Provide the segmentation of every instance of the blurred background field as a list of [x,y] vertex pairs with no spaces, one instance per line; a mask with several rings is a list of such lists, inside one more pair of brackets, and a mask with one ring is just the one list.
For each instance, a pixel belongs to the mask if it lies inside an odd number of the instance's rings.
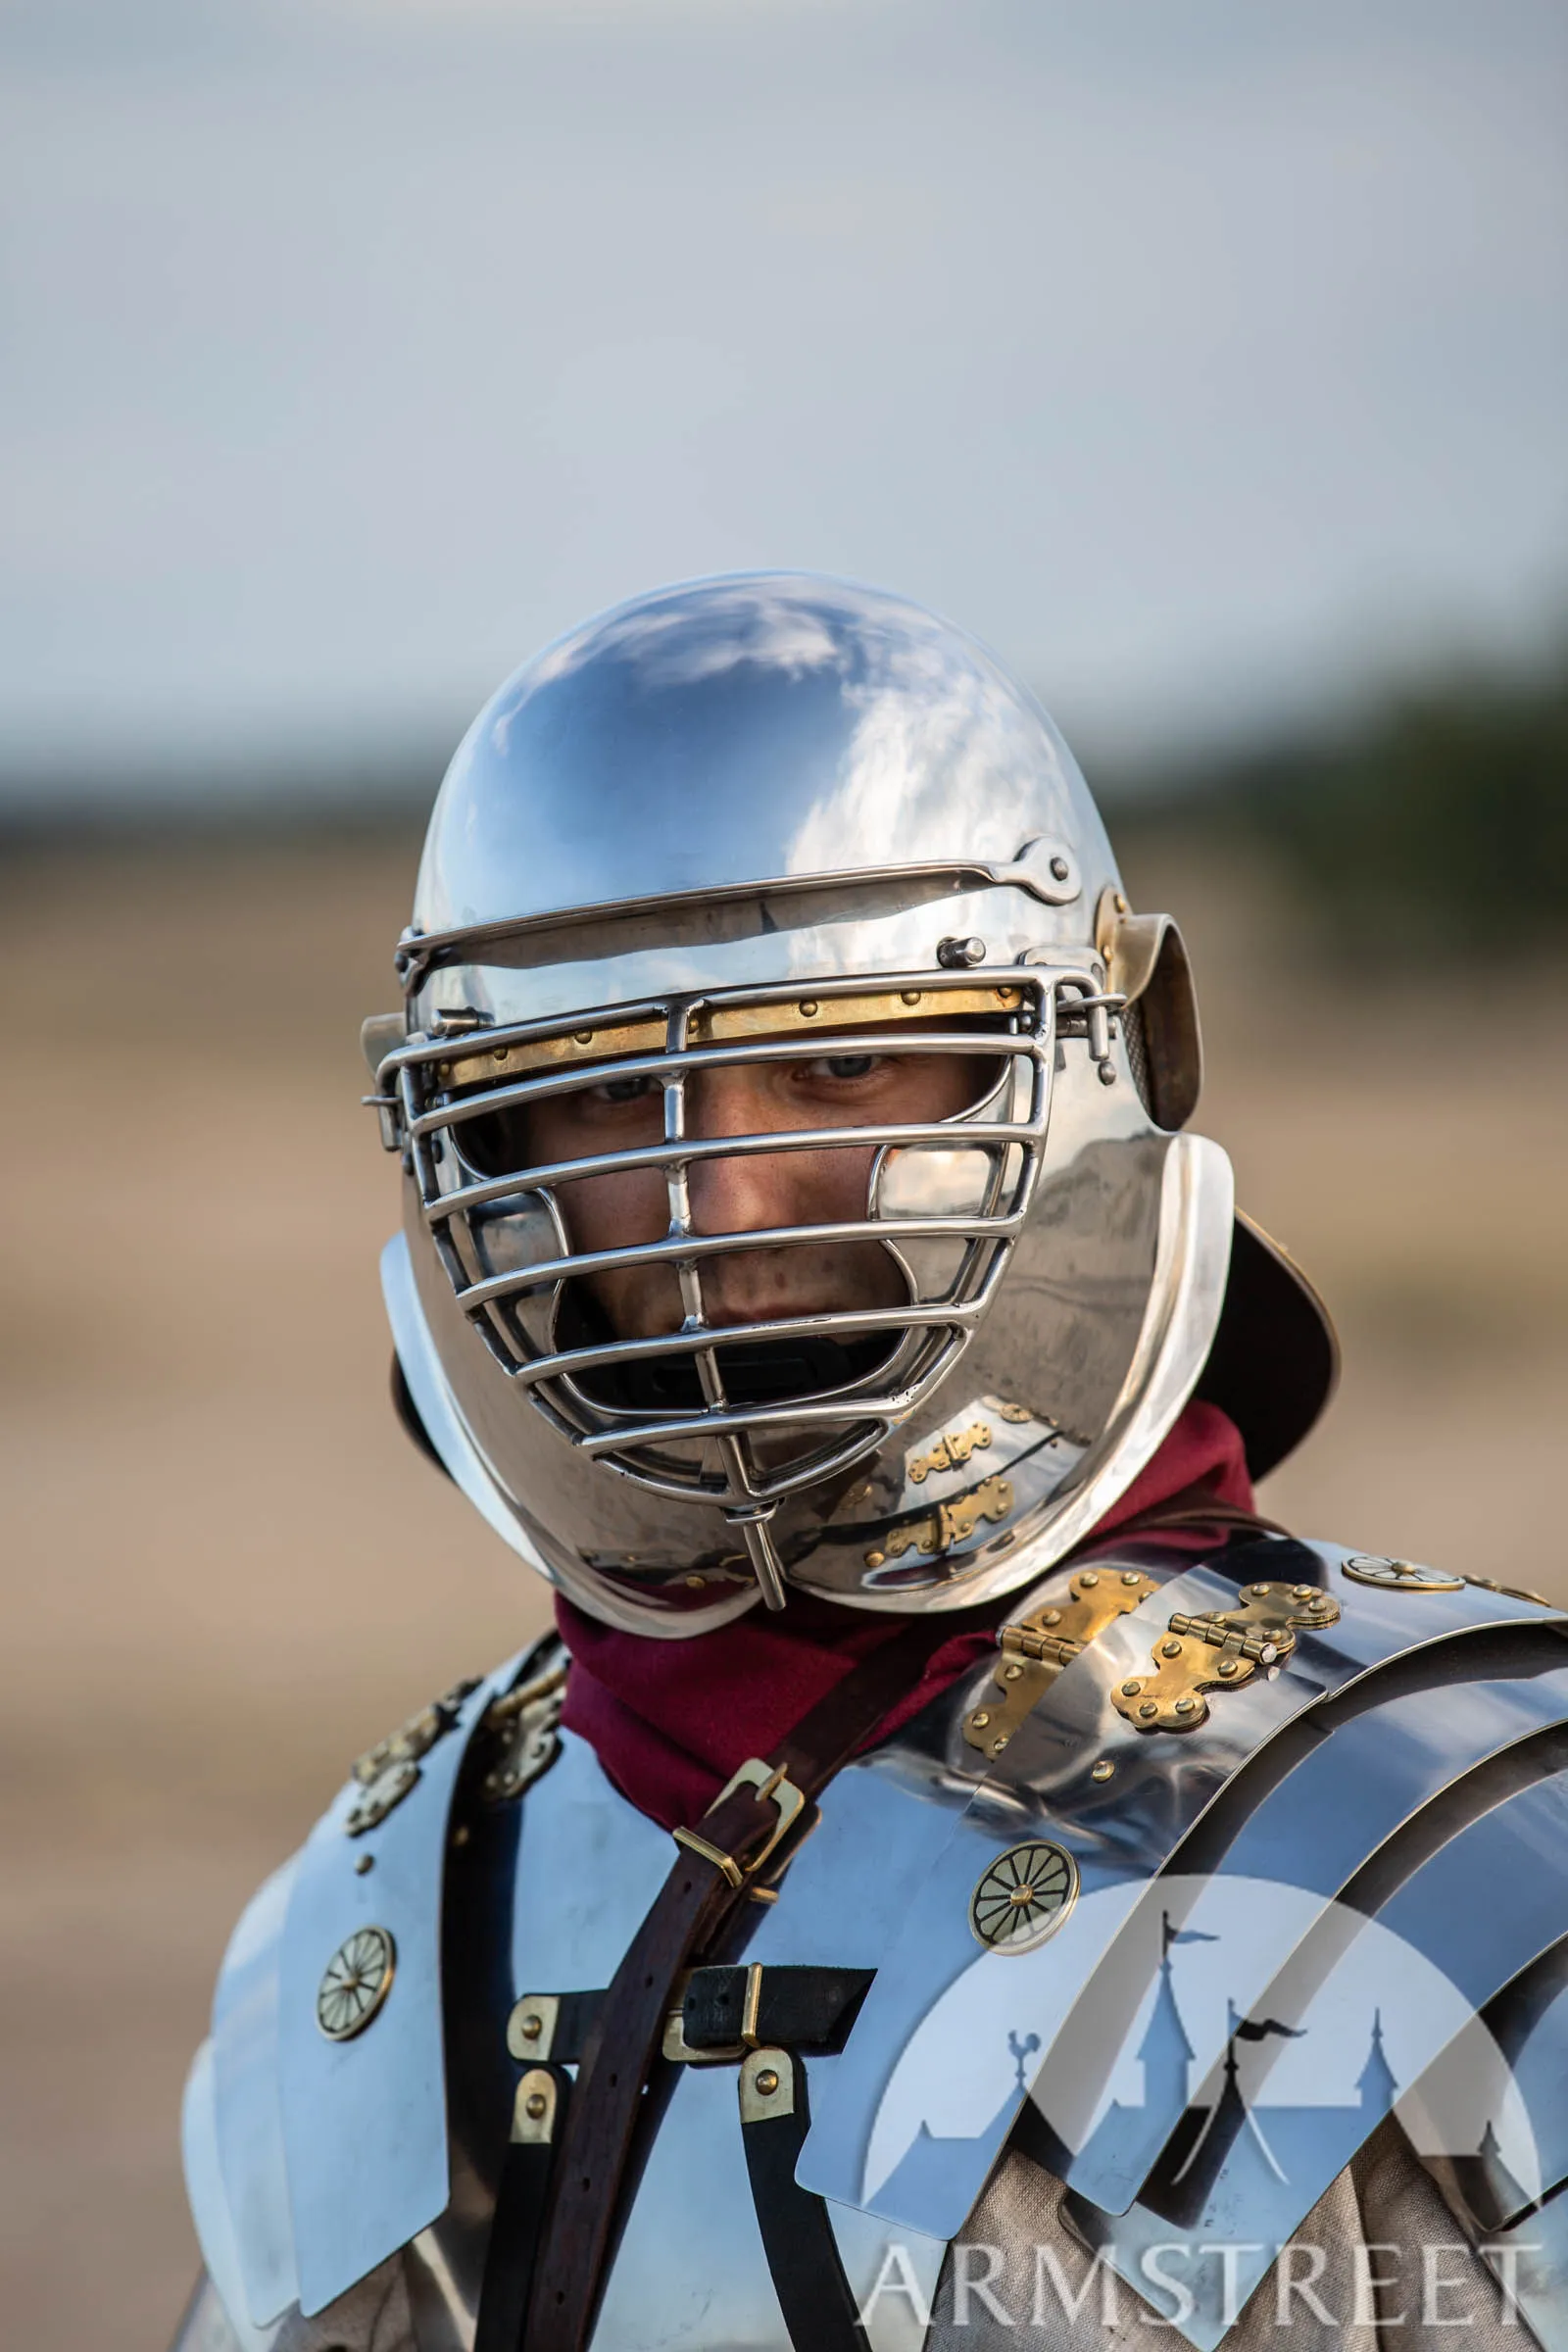
[[546,1599],[411,1448],[391,1418],[375,1255],[395,1217],[393,1172],[360,1104],[359,1019],[388,1007],[423,808],[467,712],[543,637],[661,577],[790,562],[885,581],[975,627],[1044,695],[1105,794],[1135,905],[1177,911],[1194,949],[1210,1064],[1200,1124],[1232,1151],[1245,1202],[1319,1281],[1341,1324],[1347,1374],[1325,1425],[1263,1496],[1293,1526],[1568,1595],[1557,1494],[1568,1395],[1568,18],[1549,0],[1239,1],[906,0],[318,0],[13,2],[0,16],[9,353],[0,397],[0,914],[7,951],[0,1292],[0,1540],[6,1668],[0,1744],[0,2313],[26,2352],[163,2345],[196,2263],[177,2169],[178,2090],[232,1919],[372,1738],[539,1627]]

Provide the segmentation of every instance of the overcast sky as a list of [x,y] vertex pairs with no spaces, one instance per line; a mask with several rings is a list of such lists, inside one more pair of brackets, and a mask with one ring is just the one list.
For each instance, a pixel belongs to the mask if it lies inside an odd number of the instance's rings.
[[590,611],[665,578],[764,563],[833,569],[910,592],[986,636],[1094,747],[1143,756],[1252,724],[1459,643],[1522,647],[1568,611],[1568,9],[1547,0],[0,0],[4,530],[0,568],[0,771],[97,768],[105,779],[310,751],[333,758],[452,733],[517,659]]

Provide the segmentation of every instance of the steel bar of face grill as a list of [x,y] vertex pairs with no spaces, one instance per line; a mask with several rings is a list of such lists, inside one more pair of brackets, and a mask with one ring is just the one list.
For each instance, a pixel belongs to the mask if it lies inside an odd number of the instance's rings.
[[[711,1345],[718,1348],[750,1345],[757,1339],[803,1337],[828,1332],[886,1331],[913,1335],[925,1331],[947,1334],[954,1343],[964,1342],[989,1302],[984,1295],[956,1305],[947,1302],[917,1307],[821,1311],[813,1315],[773,1322],[706,1328]],[[558,1378],[569,1385],[578,1373],[604,1366],[688,1355],[701,1341],[689,1328],[650,1339],[610,1340],[595,1348],[543,1355],[518,1365],[512,1376],[526,1390]],[[844,1382],[829,1394],[843,1402],[823,1407],[842,1414],[851,1408],[905,1411],[914,1392],[912,1387],[886,1388],[890,1358],[883,1358],[874,1371]],[[646,1422],[650,1416],[636,1408],[615,1406],[586,1395],[582,1400],[598,1415],[631,1414]],[[795,1405],[742,1407],[747,1412],[795,1414]]]
[[[387,1095],[405,1074],[434,1071],[439,1087],[466,1087],[488,1077],[503,1088],[564,1088],[569,1083],[594,1084],[608,1062],[644,1068],[668,1059],[669,1050],[657,1040],[658,1022],[647,1020],[566,1032],[574,1051],[557,1060],[524,1060],[514,1070],[469,1066],[501,1063],[536,1045],[565,1043],[559,1015],[543,1042],[515,1023],[465,1033],[466,1042],[483,1039],[483,1051],[457,1052],[453,1037],[417,1038],[382,1056],[374,1066],[374,1080]],[[917,1028],[947,1012],[953,1017],[1017,1021],[1028,1017],[1022,1005],[966,1006],[961,1004],[920,1014],[860,1009],[858,1022],[836,1023],[826,1018],[807,1028],[797,1021],[689,1040],[682,1053],[736,1060],[818,1054],[871,1038],[883,1045],[903,1031],[922,1040],[905,1051],[970,1051],[976,1036],[990,1037],[998,1052],[1027,1052],[1040,1027],[959,1031]],[[1082,1040],[1098,1029],[1100,1016],[1120,1015],[1125,1001],[1118,996],[1090,997],[1076,994],[1061,997],[1058,1034]],[[1093,1057],[1104,1059],[1108,1033]],[[1057,983],[1056,995],[1077,983]],[[758,1022],[775,1007],[762,1007]]]
[[[686,1136],[685,1071],[680,1068],[662,1076],[664,1140],[672,1154],[664,1167],[669,1219],[667,1239],[679,1242],[691,1237],[691,1208],[686,1160],[680,1151]],[[700,1283],[695,1263],[687,1256],[676,1261],[687,1329],[701,1328],[705,1320]],[[699,1350],[697,1362],[709,1403],[723,1403],[722,1386],[710,1354]],[[685,1048],[688,1017],[684,1007],[675,1006],[669,1014],[667,1045],[671,1054],[680,1054]]]
[[[628,1473],[648,1492],[679,1501],[718,1507],[739,1518],[744,1517],[749,1506],[732,1493],[726,1481],[708,1473],[683,1484],[645,1466],[637,1442],[623,1436],[621,1442],[624,1463],[635,1465]],[[792,1494],[817,1482],[863,1453],[863,1444],[846,1439],[839,1447],[813,1454],[808,1464],[760,1481],[756,1502],[758,1515],[769,1514]],[[875,1433],[870,1442],[878,1445],[889,1433],[888,1424],[860,1420],[855,1424],[858,1431],[873,1428]]]
[[978,1058],[1041,1058],[1042,1041],[1037,1034],[1018,1036],[1003,1032],[918,1032],[908,1044],[884,1030],[862,1031],[828,1031],[814,1037],[782,1039],[766,1044],[752,1040],[654,1054],[608,1055],[603,1059],[457,1098],[433,1111],[410,1108],[409,1133],[420,1136],[535,1101],[590,1091],[612,1077],[664,1078],[705,1069],[816,1060],[824,1056],[823,1035],[831,1039],[835,1055],[862,1053],[913,1056],[930,1054]]
[[[692,1235],[544,1260],[536,1266],[468,1284],[458,1293],[460,1303],[471,1314],[496,1301],[560,1281],[615,1269],[662,1262],[676,1263],[759,1249],[871,1240],[967,1239],[1004,1241],[1017,1232],[1025,1214],[1023,1207],[1003,1215],[937,1216],[883,1222],[867,1219],[796,1226],[764,1227],[734,1233]],[[736,1326],[732,1337],[749,1327]]]
[[[738,1524],[767,1610],[781,1612],[786,1602],[782,1567],[761,1515],[755,1511],[729,1512],[731,1524]],[[731,1498],[753,1499],[758,1495],[753,1466],[745,1437],[726,1434],[719,1443]],[[672,1157],[665,1168],[671,1238],[691,1236],[691,1207],[686,1158]],[[679,1147],[686,1135],[685,1068],[679,1068],[662,1079],[665,1142]],[[707,1327],[699,1263],[688,1255],[677,1266],[686,1329],[695,1332]],[[721,1413],[728,1403],[720,1367],[712,1348],[694,1350],[701,1387],[710,1412]],[[675,1005],[669,1013],[667,1047],[673,1054],[686,1049],[690,1014],[684,1005]]]
[[[984,1311],[984,1298],[955,1305],[943,1303],[920,1307],[822,1311],[813,1315],[752,1325],[710,1327],[714,1348],[748,1346],[758,1339],[779,1339],[839,1332],[946,1333],[956,1341],[965,1337]],[[692,1353],[693,1330],[685,1329],[651,1340],[609,1341],[597,1348],[570,1351],[521,1365],[514,1378],[525,1388],[556,1377],[570,1382],[577,1371],[637,1360],[658,1360]],[[875,1370],[833,1390],[824,1410],[845,1411],[863,1404],[867,1409],[903,1411],[913,1394],[911,1388],[887,1389],[887,1358]],[[795,1414],[796,1405],[744,1407],[748,1412]],[[590,1397],[596,1411],[615,1413],[633,1409],[599,1405]]]
[[[859,1437],[844,1440],[840,1447],[813,1454],[807,1463],[759,1481],[760,1508],[770,1514],[782,1501],[813,1485],[863,1453],[865,1444]],[[636,1463],[636,1479],[650,1492],[683,1502],[702,1501],[722,1505],[737,1517],[745,1516],[726,1487],[698,1479],[684,1485],[645,1468],[639,1451],[640,1434],[636,1442],[623,1437],[621,1442],[627,1461]],[[861,1416],[854,1425],[856,1432],[873,1432],[868,1442],[879,1445],[890,1433],[891,1424],[874,1416]],[[689,1439],[689,1429],[680,1433]]]
[[[729,1330],[719,1327],[716,1346],[806,1337],[822,1330],[861,1333],[973,1325],[990,1301],[987,1293],[963,1302],[821,1311],[803,1316],[751,1323]],[[515,1376],[520,1386],[531,1386],[544,1377],[571,1379],[575,1374],[629,1360],[655,1360],[691,1353],[692,1344],[690,1333],[681,1331],[645,1339],[608,1341],[597,1346],[570,1349],[520,1366]]]
[[732,1512],[728,1515],[743,1537],[752,1566],[762,1593],[764,1605],[769,1611],[778,1612],[786,1606],[786,1594],[781,1564],[763,1518]]
[[690,1138],[529,1167],[430,1198],[421,1203],[428,1221],[435,1222],[517,1194],[603,1175],[667,1166],[676,1159],[687,1165],[710,1159],[789,1152],[844,1150],[848,1134],[855,1149],[864,1145],[899,1148],[919,1144],[950,1145],[998,1146],[1030,1143],[1037,1136],[1037,1127],[1027,1122],[990,1122],[982,1124],[946,1123],[858,1125],[849,1128],[794,1129],[713,1138]]
[[[885,1363],[858,1381],[828,1392],[814,1391],[795,1400],[736,1406],[734,1426],[775,1432],[797,1427],[902,1417],[910,1410],[928,1382],[927,1369],[912,1370],[896,1386],[888,1386]],[[611,1444],[657,1435],[662,1441],[680,1434],[710,1435],[717,1433],[716,1408],[632,1413],[584,1398],[598,1416],[621,1422],[619,1439],[612,1432],[604,1442]],[[950,1366],[968,1344],[970,1334],[954,1315],[932,1315],[922,1320],[941,1337],[934,1344],[944,1366]],[[750,1327],[741,1327],[739,1345],[749,1342]],[[692,1335],[685,1335],[684,1353],[692,1350]],[[837,1328],[826,1315],[817,1328]],[[714,1345],[724,1346],[723,1335],[715,1335]],[[552,1366],[543,1379],[557,1378]]]
[[693,1411],[681,1418],[648,1419],[632,1429],[622,1427],[579,1439],[579,1449],[591,1458],[627,1446],[646,1446],[682,1440],[721,1437],[753,1430],[776,1432],[899,1418],[910,1408],[917,1393],[913,1388],[901,1396],[882,1395],[819,1402],[808,1399],[796,1404]]
[[[747,1514],[742,1533],[767,1608],[776,1611],[785,1605],[782,1576],[773,1548],[754,1514]],[[671,1157],[665,1171],[671,1240],[691,1239],[691,1206],[686,1158]],[[678,1147],[686,1136],[685,1064],[661,1075],[665,1143]],[[756,1492],[748,1450],[740,1435],[725,1435],[720,1445],[730,1499],[753,1500]],[[699,1264],[689,1253],[675,1261],[686,1331],[696,1333],[707,1326]],[[710,1347],[692,1350],[708,1412],[722,1415],[729,1402],[716,1355]],[[668,1014],[666,1049],[670,1055],[685,1054],[691,1013],[685,1004],[675,1004]]]
[[[688,1048],[726,1048],[747,1043],[828,1037],[844,1031],[977,1018],[1016,1020],[1027,1013],[1035,992],[1012,987],[964,991],[903,991],[711,1008],[682,998],[696,1012],[681,1043]],[[667,1049],[669,1024],[663,1015],[628,1021],[596,1019],[596,1027],[519,1040],[513,1025],[486,1025],[457,1033],[443,1027],[391,1051],[433,1064],[438,1082],[451,1087],[509,1082]],[[1071,998],[1073,1018],[1096,1000]]]

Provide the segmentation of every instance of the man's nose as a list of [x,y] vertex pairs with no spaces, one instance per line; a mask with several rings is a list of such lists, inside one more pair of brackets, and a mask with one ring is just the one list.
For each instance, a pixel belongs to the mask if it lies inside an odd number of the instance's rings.
[[[794,1209],[803,1155],[784,1152],[756,1152],[699,1160],[688,1171],[693,1229],[700,1233],[746,1232],[798,1221]],[[775,1123],[767,1091],[759,1074],[746,1067],[701,1071],[687,1087],[687,1133],[704,1140],[767,1132]]]

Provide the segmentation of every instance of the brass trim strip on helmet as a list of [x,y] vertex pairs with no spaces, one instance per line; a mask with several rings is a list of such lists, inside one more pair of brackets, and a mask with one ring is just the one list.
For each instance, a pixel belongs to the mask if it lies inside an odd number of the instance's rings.
[[[1018,986],[995,985],[983,988],[932,988],[842,996],[807,996],[785,1003],[693,1007],[685,1034],[690,1047],[812,1028],[829,1030],[943,1016],[1009,1013],[1019,1009],[1025,993]],[[505,1079],[532,1069],[662,1052],[669,1035],[665,1018],[652,1018],[629,1023],[613,1023],[476,1052],[456,1053],[435,1064],[434,1076],[441,1086],[464,1086]]]

